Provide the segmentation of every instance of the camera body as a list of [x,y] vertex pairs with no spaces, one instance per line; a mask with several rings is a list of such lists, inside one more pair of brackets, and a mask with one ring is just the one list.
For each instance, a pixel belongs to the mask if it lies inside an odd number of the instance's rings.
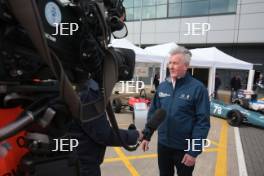
[[[24,111],[18,115],[18,120],[26,116],[24,112],[32,112],[34,118],[31,123],[24,127],[16,131],[26,130],[22,137],[27,144],[26,147],[29,153],[22,158],[19,157],[20,163],[13,164],[22,166],[23,174],[25,172],[30,175],[42,175],[34,171],[37,167],[45,168],[53,161],[58,167],[48,173],[53,173],[64,170],[66,174],[68,169],[57,169],[61,166],[70,161],[72,170],[68,172],[78,174],[75,170],[78,163],[74,161],[70,158],[68,153],[64,155],[51,154],[42,146],[46,146],[40,143],[37,147],[33,144],[39,141],[38,137],[28,140],[26,137],[32,133],[38,133],[46,135],[51,139],[65,135],[67,124],[71,122],[73,118],[67,107],[68,105],[60,98],[62,81],[57,79],[49,65],[41,56],[35,42],[32,39],[32,35],[19,21],[14,13],[17,9],[10,8],[10,4],[12,0],[0,0],[0,109],[14,108],[18,106],[22,107]],[[43,28],[43,36],[48,46],[50,52],[57,57],[64,70],[64,76],[68,78],[78,96],[87,79],[94,79],[103,91],[102,93],[111,92],[113,86],[113,82],[104,82],[104,77],[107,71],[106,63],[111,60],[116,73],[112,79],[113,81],[128,80],[132,78],[135,64],[135,53],[127,49],[116,49],[108,47],[111,37],[112,32],[120,30],[124,27],[125,10],[121,0],[39,0],[35,1],[40,18],[40,23]],[[7,123],[0,130],[4,131],[9,128]],[[13,134],[3,140],[13,140]],[[107,101],[107,96],[103,98]],[[86,103],[94,105],[91,102]],[[42,171],[48,171],[46,168]],[[38,154],[42,151],[41,155]]]
[[[120,0],[105,1],[93,1],[89,0],[71,1],[65,4],[68,1],[52,0],[37,0],[36,2],[42,22],[44,30],[44,35],[47,41],[49,47],[58,57],[62,63],[70,80],[74,83],[78,82],[83,79],[87,79],[87,74],[98,74],[101,69],[103,61],[105,58],[105,52],[110,41],[111,33],[124,27],[123,21],[115,19],[120,19],[125,12]],[[7,8],[7,1],[0,1],[0,20],[2,24],[0,28],[1,33],[0,40],[0,48],[1,52],[0,59],[0,79],[25,79],[39,78],[42,79],[51,79],[52,76],[46,67],[46,63],[41,59],[27,33],[16,21],[12,14],[11,10]],[[119,59],[117,63],[124,62],[125,58],[119,57],[114,59]],[[76,31],[70,31],[74,25]],[[134,58],[128,58],[131,60]],[[130,78],[125,78],[129,80]]]

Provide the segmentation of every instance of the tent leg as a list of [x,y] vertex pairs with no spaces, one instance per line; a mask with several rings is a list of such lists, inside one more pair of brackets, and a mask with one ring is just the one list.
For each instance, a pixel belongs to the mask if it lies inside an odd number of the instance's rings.
[[[250,70],[249,72],[247,84],[247,91],[251,91],[253,88],[253,84],[254,80],[255,70]],[[250,95],[247,95],[246,98],[250,98]]]
[[208,86],[208,90],[209,96],[213,95],[215,87],[215,80],[216,68],[215,67],[211,67],[209,71],[209,75]]

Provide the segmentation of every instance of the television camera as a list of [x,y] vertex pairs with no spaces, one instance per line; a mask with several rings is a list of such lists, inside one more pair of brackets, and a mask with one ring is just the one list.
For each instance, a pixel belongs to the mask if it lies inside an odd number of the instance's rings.
[[[122,0],[0,0],[0,105],[1,111],[8,111],[12,114],[18,106],[17,116],[14,121],[10,121],[8,117],[0,116],[0,144],[9,143],[12,139],[21,148],[26,148],[26,155],[18,159],[20,163],[16,162],[6,168],[6,172],[19,164],[18,173],[33,173],[37,176],[36,170],[40,163],[46,163],[47,165],[40,164],[42,175],[49,175],[47,168],[52,162],[59,166],[52,172],[53,176],[59,171],[65,169],[65,175],[75,172],[76,161],[69,169],[59,167],[61,162],[69,159],[68,154],[49,154],[50,139],[57,138],[67,135],[67,126],[74,118],[84,122],[89,122],[96,118],[97,113],[101,113],[111,106],[109,100],[114,84],[121,80],[130,80],[133,76],[135,61],[135,53],[130,49],[112,48],[108,46],[112,37],[121,38],[127,36],[127,29],[125,23],[125,10]],[[89,79],[95,80],[99,85],[102,98],[94,102],[87,102],[79,97],[81,92],[85,91],[86,83]],[[112,126],[118,129],[115,119],[110,119]],[[109,117],[115,118],[112,113]],[[25,133],[21,136],[16,135],[21,135],[21,131]]]

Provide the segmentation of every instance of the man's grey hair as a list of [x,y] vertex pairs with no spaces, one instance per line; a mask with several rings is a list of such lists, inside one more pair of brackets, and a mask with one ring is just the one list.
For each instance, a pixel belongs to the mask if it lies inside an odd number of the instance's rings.
[[188,65],[190,64],[192,54],[191,53],[189,50],[182,46],[178,46],[176,47],[170,50],[172,51],[169,52],[170,56],[170,57],[177,54],[181,54],[185,57],[183,57],[184,59],[184,63]]

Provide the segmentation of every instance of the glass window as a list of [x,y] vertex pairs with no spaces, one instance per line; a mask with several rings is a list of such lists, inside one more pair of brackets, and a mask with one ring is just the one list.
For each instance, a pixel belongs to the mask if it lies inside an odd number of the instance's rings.
[[181,0],[169,0],[169,3],[176,3],[181,2]]
[[126,8],[133,7],[133,0],[124,0],[124,2],[123,3]]
[[133,8],[126,8],[126,19],[129,20],[133,20],[134,18],[133,12]]
[[124,6],[126,7],[127,15],[127,20],[139,20],[141,15],[141,1],[143,4],[143,19],[163,18],[170,17],[178,17],[199,16],[211,14],[232,13],[236,13],[237,0],[124,0]]
[[134,7],[141,7],[141,0],[134,0]]
[[157,13],[156,17],[158,18],[162,18],[167,17],[167,5],[159,5],[158,7],[157,5],[157,10],[156,15]]
[[146,19],[155,18],[156,14],[156,6],[146,6],[148,7],[144,7],[143,12],[143,19]]
[[230,0],[228,6],[228,12],[236,12],[237,6],[237,0]]
[[169,4],[169,11],[168,16],[171,17],[175,17],[180,16],[181,12],[181,3],[175,3],[173,4]]
[[141,16],[141,8],[134,8],[134,20],[139,20]]
[[[182,2],[194,2],[198,0],[182,0]],[[199,0],[198,1],[199,1]]]
[[181,15],[184,16],[188,16],[203,15],[207,15],[209,12],[209,4],[208,0],[204,0],[200,1],[186,2],[184,2],[182,4],[182,11]]
[[167,0],[157,0],[156,4],[159,4],[157,5],[162,4],[167,4]]
[[235,12],[236,10],[236,1],[238,0],[220,0],[222,1],[216,0],[211,0],[210,9],[210,14],[222,13]]
[[156,0],[143,0],[143,6],[146,6],[155,5]]

